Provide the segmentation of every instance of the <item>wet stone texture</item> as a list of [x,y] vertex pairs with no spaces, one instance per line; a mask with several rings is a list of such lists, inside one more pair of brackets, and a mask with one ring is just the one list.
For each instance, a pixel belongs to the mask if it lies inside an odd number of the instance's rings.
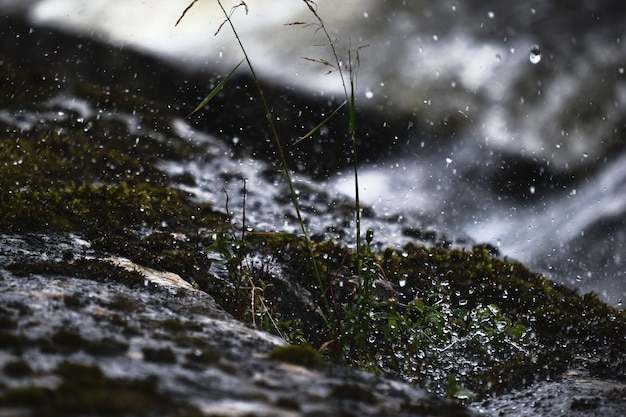
[[[281,339],[248,327],[230,317],[205,292],[177,287],[174,282],[158,284],[143,278],[131,284],[122,284],[104,276],[102,282],[50,273],[11,273],[2,268],[0,282],[0,364],[2,368],[0,406],[3,415],[45,415],[56,416],[88,413],[92,415],[201,416],[331,416],[469,416],[473,414],[459,406],[437,398],[399,380],[326,364],[294,364],[267,357],[274,348],[286,344]],[[81,243],[74,237],[2,235],[0,239],[0,260],[2,265],[33,253],[46,253],[50,259],[60,259],[63,250]]]
[[[353,416],[586,415],[621,416],[625,405],[623,332],[626,315],[595,298],[552,283],[520,264],[498,257],[496,249],[414,227],[401,233],[408,244],[395,251],[373,246],[368,254],[382,313],[394,313],[395,324],[412,315],[425,322],[411,333],[393,332],[392,321],[377,321],[368,342],[377,373],[355,370],[356,360],[348,355],[341,364],[323,360],[314,348],[292,347],[268,332],[282,328],[259,321],[270,314],[258,315],[260,287],[266,306],[297,342],[303,337],[323,352],[330,338],[317,311],[321,300],[301,243],[294,235],[277,233],[267,218],[294,225],[294,216],[280,170],[269,158],[274,153],[263,135],[264,116],[251,114],[246,79],[234,83],[235,97],[228,96],[193,123],[181,119],[214,80],[203,74],[183,74],[150,58],[3,18],[0,27],[15,40],[0,52],[0,255],[0,415],[36,416],[95,415],[198,416]],[[326,194],[323,185],[308,180],[346,163],[340,151],[328,146],[324,155],[308,150],[291,158],[304,180],[297,184],[307,215],[329,226],[313,239],[323,278],[335,305],[354,306],[354,252],[329,238],[349,235],[351,203]],[[241,211],[232,217],[222,184],[243,184],[247,173],[257,176],[249,180],[247,213],[248,237],[241,252],[237,246]],[[462,405],[444,399],[446,373],[456,374],[460,384],[478,394],[474,402],[457,396]],[[276,88],[274,97],[291,97],[279,111],[289,112],[292,105],[315,112],[321,104]],[[364,207],[364,215],[392,227],[395,216],[380,217]],[[228,257],[242,262],[238,270],[222,262]],[[376,158],[377,150],[364,147],[363,156]],[[231,195],[231,209],[242,195]],[[424,336],[422,344],[407,339]]]

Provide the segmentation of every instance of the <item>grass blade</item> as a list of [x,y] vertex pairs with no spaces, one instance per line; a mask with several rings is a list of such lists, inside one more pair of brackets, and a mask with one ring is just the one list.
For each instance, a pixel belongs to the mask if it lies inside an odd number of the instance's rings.
[[311,136],[312,135],[323,126],[342,108],[347,104],[347,100],[345,100],[342,104],[335,109],[331,114],[316,126],[307,133],[299,138],[298,140],[293,143],[294,145],[307,138]]
[[194,110],[189,113],[186,117],[188,118],[202,108],[214,98],[221,90],[239,67],[244,61],[244,59],[242,59],[239,64],[237,64],[229,74],[215,86],[205,98],[198,104]]

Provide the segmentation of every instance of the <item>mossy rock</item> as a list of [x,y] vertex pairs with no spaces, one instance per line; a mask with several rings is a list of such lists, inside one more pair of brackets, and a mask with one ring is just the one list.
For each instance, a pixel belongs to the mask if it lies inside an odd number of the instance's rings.
[[55,388],[33,386],[7,389],[0,397],[0,406],[26,406],[37,411],[38,415],[49,416],[58,416],[71,414],[124,415],[137,415],[142,416],[170,414],[184,410],[193,411],[192,407],[179,404],[160,395],[157,390],[157,380],[154,376],[143,379],[115,379],[107,377],[99,367],[69,362],[63,362],[56,368],[56,373],[61,380],[60,384]]

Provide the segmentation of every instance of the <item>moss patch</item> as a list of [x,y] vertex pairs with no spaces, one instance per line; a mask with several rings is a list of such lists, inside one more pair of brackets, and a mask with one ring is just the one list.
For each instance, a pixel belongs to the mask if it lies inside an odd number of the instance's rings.
[[145,277],[140,272],[134,271],[129,271],[105,261],[81,258],[71,262],[61,261],[22,262],[18,262],[8,265],[6,269],[19,276],[27,276],[31,274],[74,277],[81,279],[88,279],[100,282],[104,282],[110,280],[118,282],[131,287],[144,287]]
[[294,345],[280,346],[273,349],[268,353],[268,358],[299,365],[310,366],[320,365],[323,363],[323,359],[319,352],[309,345],[305,344],[303,345]]
[[13,361],[7,362],[4,366],[3,370],[5,374],[13,378],[21,378],[29,376],[34,372],[27,362],[23,360],[17,360]]
[[59,416],[71,414],[87,414],[91,413],[117,415],[172,415],[183,410],[194,411],[192,407],[181,405],[159,394],[157,390],[157,379],[153,377],[142,379],[116,379],[105,376],[99,367],[68,362],[64,362],[57,367],[56,373],[61,379],[61,383],[56,388],[38,387],[21,387],[8,389],[0,395],[0,406],[25,406],[35,410],[39,416]]
[[169,348],[154,348],[144,347],[142,350],[144,360],[151,362],[166,363],[176,363],[177,359],[176,354]]
[[[517,262],[497,257],[485,246],[468,250],[424,247],[410,244],[399,250],[366,253],[362,262],[373,271],[374,288],[371,293],[369,318],[364,317],[366,347],[363,359],[377,360],[383,371],[399,374],[419,384],[432,384],[432,372],[438,368],[464,373],[463,386],[482,394],[505,391],[556,375],[569,367],[575,355],[606,356],[614,364],[611,378],[620,379],[624,361],[622,336],[626,320],[626,313],[606,305],[593,294],[581,295],[554,284]],[[354,267],[355,251],[330,241],[313,243],[319,270],[334,313],[331,319],[349,350],[334,352],[333,332],[324,323],[318,311],[323,296],[317,287],[308,254],[301,239],[283,234],[251,234],[246,248],[253,254],[269,256],[287,272],[288,277],[265,274],[255,285],[270,285],[264,293],[265,302],[281,320],[293,319],[292,323],[303,323],[304,338],[319,347],[325,344],[327,354],[343,362],[344,355],[356,358],[358,324],[345,321],[353,315],[344,309],[355,309],[360,301],[356,288],[359,283]],[[302,301],[294,296],[293,283],[312,294],[314,305],[294,313],[292,306]]]

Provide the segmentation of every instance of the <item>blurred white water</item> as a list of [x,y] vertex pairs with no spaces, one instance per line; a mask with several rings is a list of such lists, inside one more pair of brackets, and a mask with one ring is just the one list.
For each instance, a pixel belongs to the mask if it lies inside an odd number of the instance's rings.
[[[366,0],[335,2],[320,0],[315,3],[345,60],[348,49],[368,45],[360,52],[361,63],[358,74],[359,97],[363,105],[371,104],[392,112],[397,109],[414,112],[421,120],[434,125],[460,125],[461,133],[479,140],[489,140],[494,147],[535,153],[539,157],[551,158],[553,165],[562,168],[577,162],[585,152],[591,158],[602,154],[603,147],[590,146],[590,138],[601,138],[610,142],[615,119],[622,118],[626,100],[624,81],[624,58],[626,54],[622,27],[614,24],[612,1],[577,1],[559,9],[557,2],[529,1],[514,5],[480,1],[407,2]],[[29,11],[33,21],[95,36],[113,44],[135,47],[198,68],[228,71],[243,57],[229,27],[225,26],[215,34],[225,20],[216,0],[198,0],[176,27],[176,22],[191,0],[158,0],[147,2],[139,0],[40,0]],[[250,0],[233,12],[233,20],[244,44],[261,75],[300,88],[337,94],[342,86],[335,74],[326,74],[328,68],[303,59],[302,57],[332,59],[323,34],[311,26],[287,25],[294,22],[315,22],[305,3],[297,0]],[[528,58],[533,47],[540,48],[543,59],[535,65]],[[590,114],[605,119],[607,124],[588,123]],[[228,12],[240,0],[226,0],[222,3]]]
[[[625,59],[625,6],[622,0],[574,0],[569,2],[541,0],[514,2],[466,0],[448,1],[355,0],[347,1],[317,0],[317,8],[345,60],[348,49],[368,45],[360,51],[357,105],[380,109],[382,125],[397,112],[412,114],[425,130],[411,129],[398,141],[410,143],[410,152],[362,170],[362,199],[384,213],[405,213],[435,224],[440,228],[465,232],[477,240],[496,243],[504,255],[514,257],[574,287],[600,292],[609,301],[616,304],[626,293],[624,220],[616,222],[614,227],[594,233],[588,232],[608,219],[622,219],[626,213],[624,122],[626,105]],[[215,35],[224,19],[216,0],[198,0],[176,27],[175,23],[191,0],[51,0],[29,1],[0,0],[1,9],[25,11],[34,23],[54,26],[120,46],[136,48],[199,70],[228,72],[243,56],[229,27],[225,26]],[[287,24],[316,21],[302,0],[248,0],[232,14],[234,22],[260,76],[306,91],[331,95],[341,92],[337,73],[327,74],[328,68],[301,58],[333,60],[322,33],[309,26]],[[512,199],[488,183],[502,164],[504,155],[535,161],[571,183],[534,191],[535,183],[523,184],[524,173],[519,174],[521,185],[533,190],[529,199]],[[338,190],[351,195],[351,183],[341,177],[327,180]],[[241,1],[222,1],[227,11]],[[375,138],[384,147],[395,138]]]

